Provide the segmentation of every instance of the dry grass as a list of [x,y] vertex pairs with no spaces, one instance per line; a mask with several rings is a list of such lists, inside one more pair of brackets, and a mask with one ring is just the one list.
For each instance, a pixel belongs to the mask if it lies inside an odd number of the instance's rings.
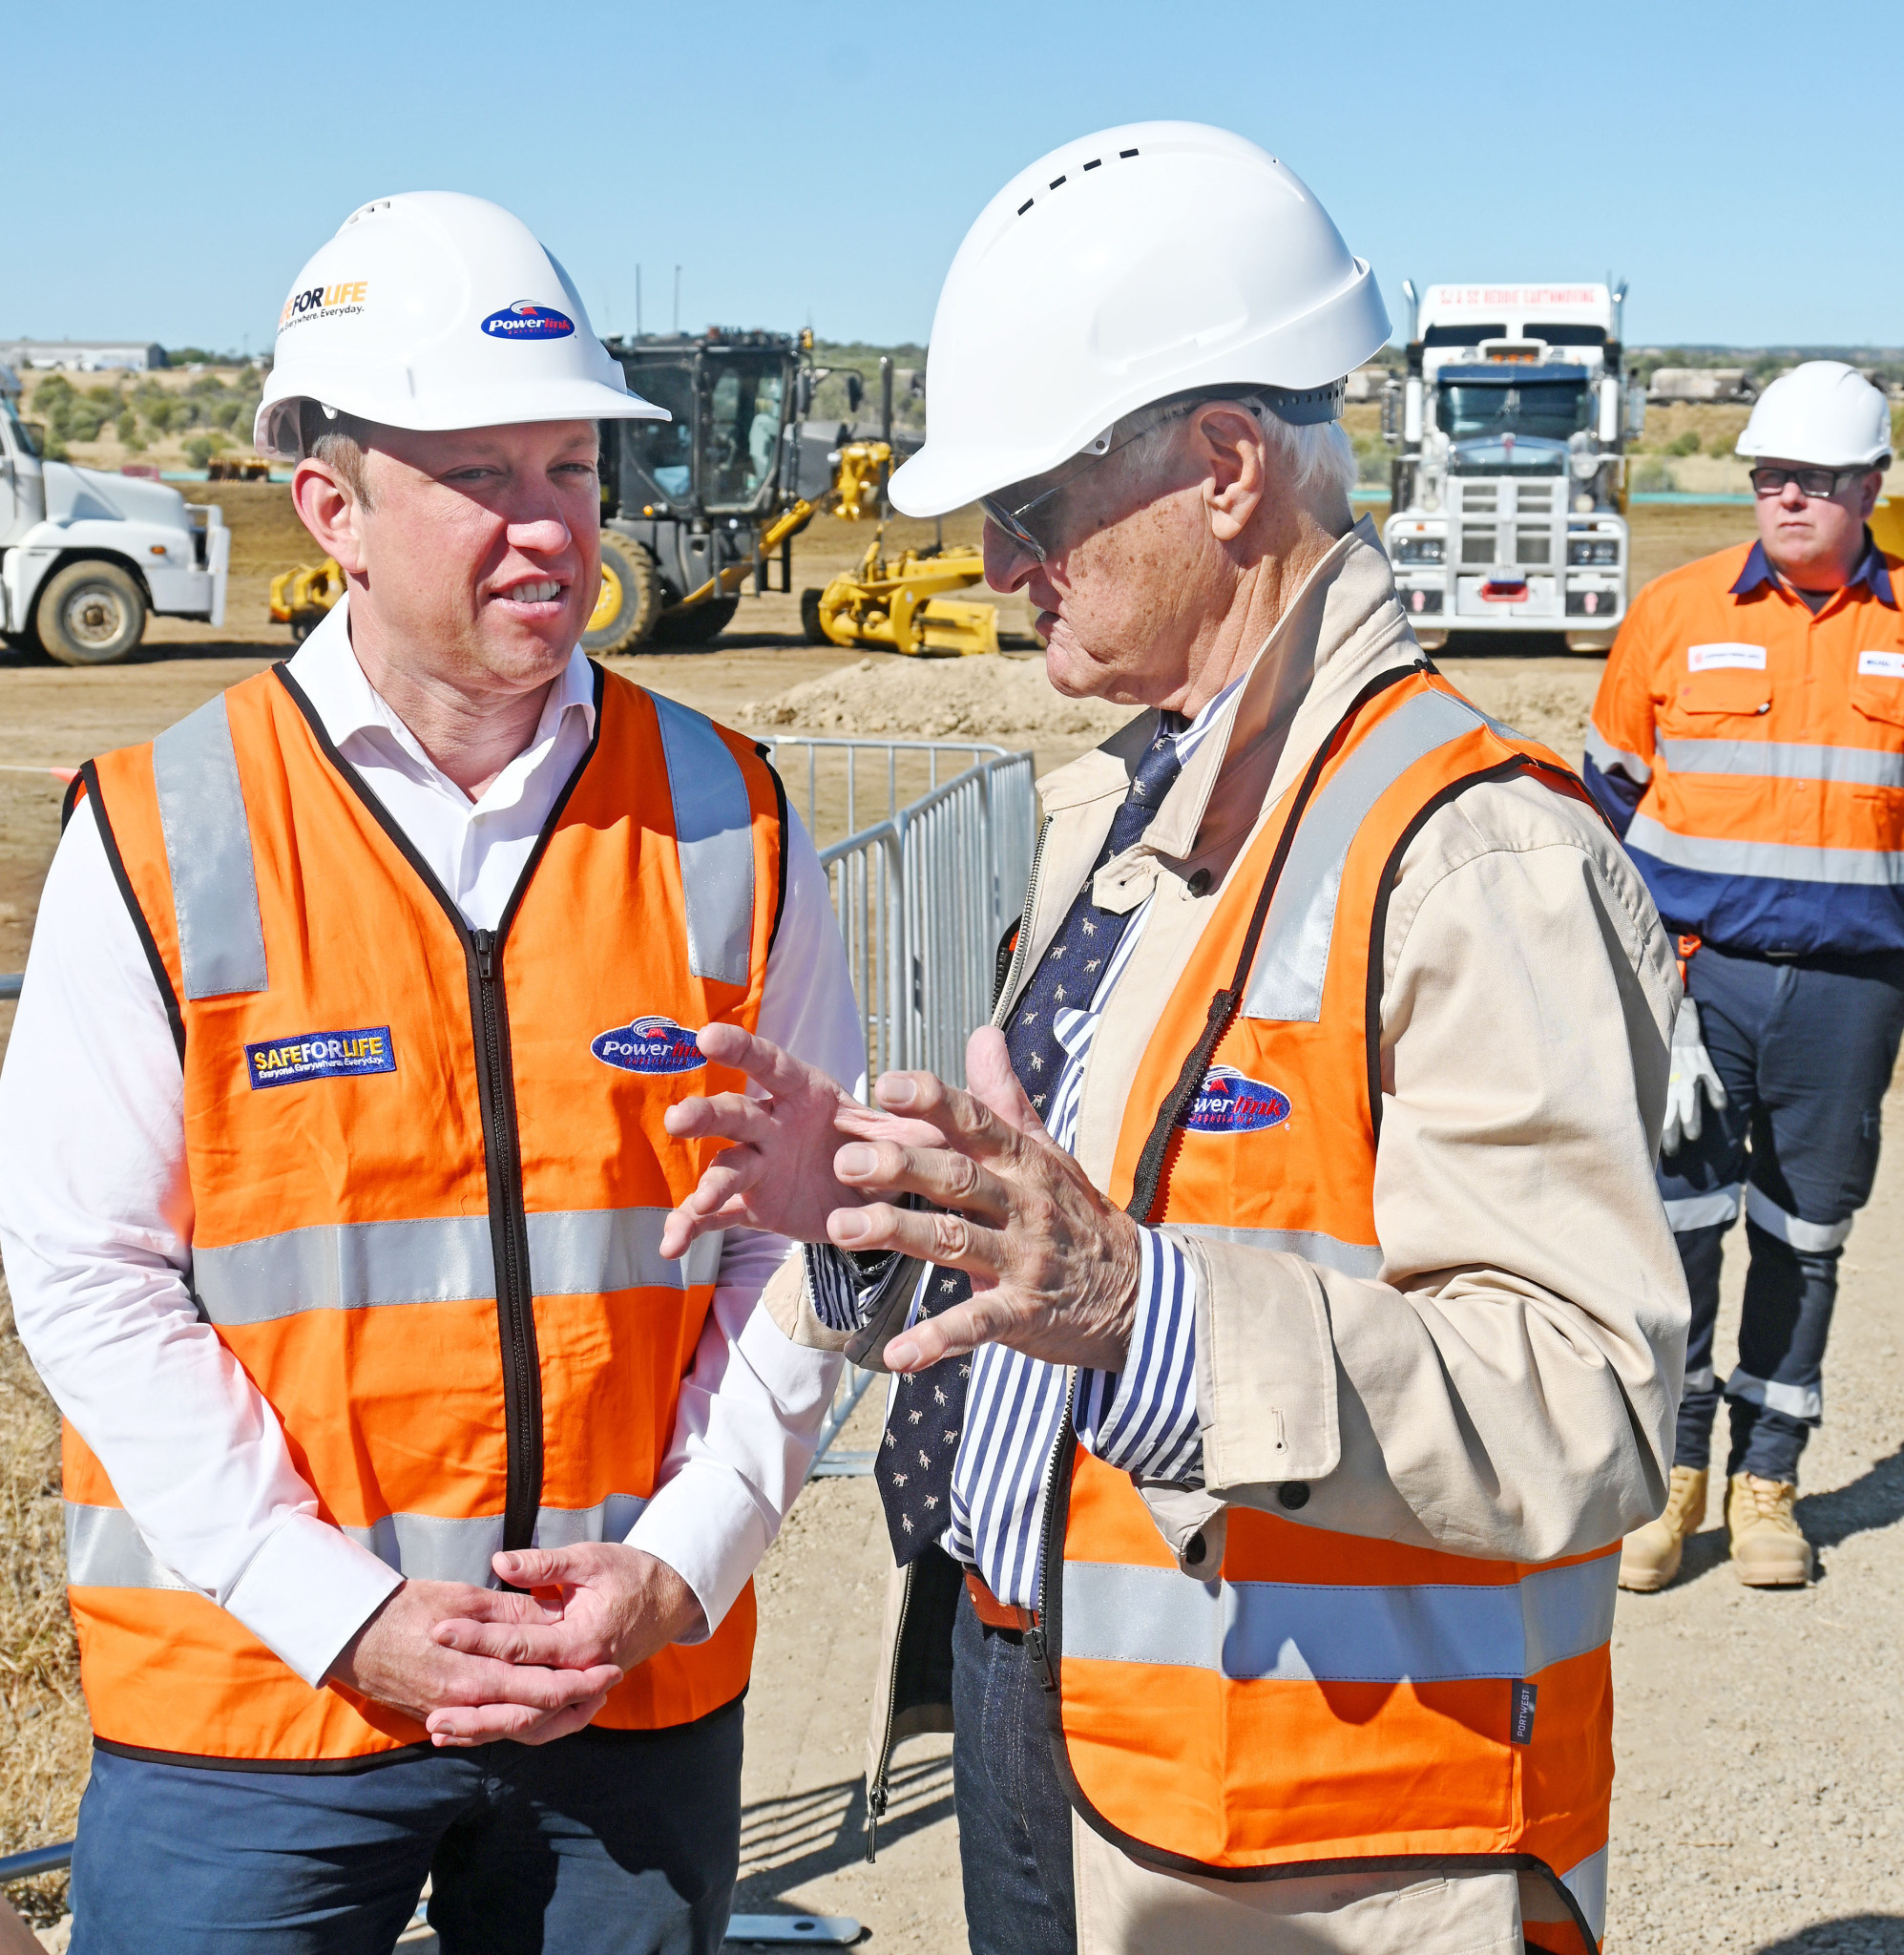
[[[87,1774],[89,1730],[79,1687],[76,1646],[65,1596],[58,1419],[18,1340],[4,1283],[0,1283],[0,1853],[71,1838]],[[11,1890],[10,1899],[31,1920],[50,1923],[63,1911],[66,1878],[59,1876]]]

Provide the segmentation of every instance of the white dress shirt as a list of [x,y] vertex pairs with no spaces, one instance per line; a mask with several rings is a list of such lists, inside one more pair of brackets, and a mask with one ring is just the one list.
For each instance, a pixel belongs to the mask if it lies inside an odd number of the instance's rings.
[[[19,1333],[54,1400],[98,1457],[154,1556],[185,1585],[218,1602],[313,1685],[401,1577],[319,1517],[274,1413],[195,1307],[189,1289],[194,1206],[186,1173],[181,1070],[164,1008],[87,802],[60,841],[46,884],[0,1088],[0,1242]],[[727,1231],[715,1293],[653,1498],[626,1538],[674,1566],[698,1597],[710,1632],[731,1608],[805,1480],[838,1361],[791,1345],[754,1303],[787,1245],[776,1235]],[[332,741],[376,794],[473,928],[495,928],[551,809],[594,736],[594,673],[579,648],[552,689],[533,740],[474,802],[441,771],[366,678],[349,645],[346,604],[340,602],[288,664]],[[762,997],[759,1032],[840,1081],[864,1081],[864,1038],[824,873],[803,824],[789,812],[785,902]]]

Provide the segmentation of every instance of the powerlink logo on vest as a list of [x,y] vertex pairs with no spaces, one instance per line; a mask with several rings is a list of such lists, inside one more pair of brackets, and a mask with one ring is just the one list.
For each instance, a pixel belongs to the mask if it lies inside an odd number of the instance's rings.
[[626,1071],[650,1075],[684,1073],[706,1066],[707,1061],[696,1042],[696,1033],[666,1017],[656,1015],[636,1019],[627,1025],[604,1032],[591,1041],[591,1052],[603,1062]]
[[250,1084],[254,1090],[321,1079],[393,1072],[397,1069],[389,1026],[324,1033],[310,1033],[244,1046]]
[[1249,1078],[1234,1067],[1213,1064],[1193,1103],[1180,1119],[1181,1128],[1191,1133],[1232,1134],[1251,1132],[1278,1126],[1287,1120],[1291,1111],[1290,1100],[1274,1085]]
[[526,302],[517,303],[489,315],[481,321],[481,328],[487,335],[509,340],[551,340],[568,337],[575,332],[574,321],[555,308]]

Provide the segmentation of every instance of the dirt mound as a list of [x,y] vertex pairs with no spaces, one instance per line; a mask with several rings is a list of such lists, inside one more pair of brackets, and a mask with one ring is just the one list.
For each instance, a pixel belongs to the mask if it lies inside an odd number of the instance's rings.
[[1544,743],[1571,766],[1580,766],[1587,724],[1599,680],[1598,666],[1579,674],[1536,673],[1519,675],[1468,670],[1449,674],[1454,683],[1477,705],[1524,735]]
[[735,716],[742,724],[862,737],[973,739],[1018,745],[1100,740],[1131,718],[1133,709],[1091,700],[1069,700],[1052,690],[1041,660],[985,656],[931,662],[889,657],[864,659],[848,668],[798,684],[769,699],[741,705]]

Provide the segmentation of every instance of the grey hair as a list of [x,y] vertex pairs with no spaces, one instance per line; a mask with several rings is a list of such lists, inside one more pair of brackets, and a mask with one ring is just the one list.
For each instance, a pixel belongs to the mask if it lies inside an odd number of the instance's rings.
[[315,400],[305,399],[300,405],[300,445],[303,453],[332,467],[347,484],[365,509],[373,508],[366,473],[366,452],[374,439],[373,424],[343,411],[327,409]]
[[[1347,499],[1358,480],[1358,465],[1351,444],[1338,420],[1298,426],[1283,419],[1259,396],[1242,388],[1233,392],[1200,392],[1191,405],[1230,398],[1251,410],[1287,484],[1318,501]],[[1126,468],[1137,484],[1161,494],[1182,417],[1176,417],[1143,432],[1122,453]]]

